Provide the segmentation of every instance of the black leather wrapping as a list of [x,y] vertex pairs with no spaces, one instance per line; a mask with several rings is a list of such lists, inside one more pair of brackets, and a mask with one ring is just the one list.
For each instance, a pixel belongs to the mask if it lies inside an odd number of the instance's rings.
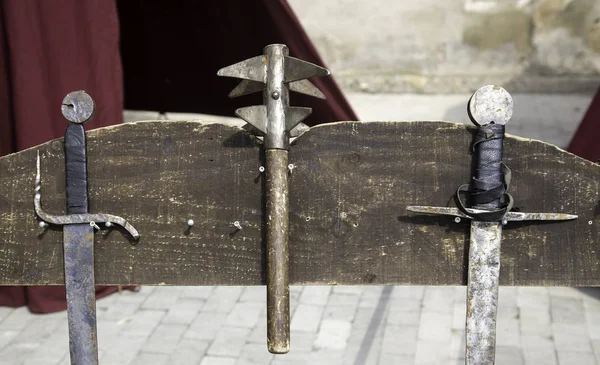
[[79,214],[88,212],[88,198],[87,175],[86,140],[85,132],[83,124],[69,123],[65,135],[64,143],[65,149],[66,174],[67,210],[67,214]]
[[474,208],[483,209],[498,209],[504,207],[503,199],[507,188],[504,181],[502,157],[503,159],[503,142],[505,129],[504,125],[494,124],[490,124],[479,127],[474,141],[473,148],[475,163],[475,169],[473,178],[471,182],[470,193],[471,204]]

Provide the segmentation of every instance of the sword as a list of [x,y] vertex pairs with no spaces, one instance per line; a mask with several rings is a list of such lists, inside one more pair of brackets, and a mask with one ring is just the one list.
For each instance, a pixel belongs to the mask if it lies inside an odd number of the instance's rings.
[[[512,212],[513,199],[507,192],[510,182],[510,171],[502,162],[503,151],[504,125],[510,120],[513,110],[513,100],[509,93],[499,86],[488,85],[481,88],[475,92],[469,101],[468,108],[469,117],[478,128],[473,147],[474,175],[470,185],[464,185],[459,188],[455,196],[458,208],[419,206],[408,206],[406,210],[418,213],[456,216],[458,221],[462,218],[471,219],[467,298],[466,331],[466,353],[465,360],[467,365],[493,365],[495,360],[496,325],[502,227],[510,221],[547,220],[556,221],[577,219],[576,215],[557,213],[532,213]],[[461,198],[461,193],[469,193],[472,207],[467,208]]]
[[48,214],[43,211],[41,205],[41,184],[39,151],[37,155],[37,166],[34,206],[37,216],[41,219],[40,226],[55,225],[63,225],[64,266],[69,333],[69,342],[71,365],[98,365],[98,359],[94,267],[94,229],[99,229],[98,223],[103,223],[105,227],[109,228],[116,224],[126,229],[135,240],[139,239],[139,233],[123,218],[107,214],[88,214],[88,194],[86,140],[83,124],[92,118],[95,111],[95,105],[91,97],[83,91],[77,91],[68,94],[64,99],[61,108],[64,117],[70,121],[64,137],[66,172],[67,214],[62,216]]
[[288,154],[290,138],[297,137],[309,128],[302,121],[312,112],[311,108],[289,106],[289,90],[323,99],[326,97],[306,78],[330,75],[328,70],[308,62],[289,56],[288,46],[281,44],[273,44],[265,47],[261,56],[257,56],[221,69],[217,74],[221,76],[243,79],[229,94],[230,98],[263,91],[263,105],[253,106],[237,109],[235,114],[250,124],[249,130],[263,138],[265,157],[266,218],[267,276],[267,342],[269,352],[281,354],[289,352],[289,272],[288,268],[289,254],[288,244],[289,236],[289,215],[288,172],[294,167],[288,164]]

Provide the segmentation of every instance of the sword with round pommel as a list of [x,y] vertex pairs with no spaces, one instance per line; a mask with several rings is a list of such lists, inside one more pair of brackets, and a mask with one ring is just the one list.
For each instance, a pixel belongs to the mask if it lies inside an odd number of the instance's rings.
[[86,137],[83,125],[93,117],[95,110],[95,105],[91,97],[83,91],[77,91],[68,94],[64,99],[62,105],[63,116],[71,122],[67,127],[64,139],[67,201],[67,214],[60,216],[49,214],[43,211],[41,205],[41,190],[40,157],[38,151],[34,205],[35,211],[40,221],[40,227],[51,225],[63,225],[64,269],[69,336],[69,344],[71,365],[98,365],[98,358],[94,266],[94,229],[100,229],[98,223],[107,228],[118,225],[128,231],[135,243],[139,236],[137,230],[121,217],[102,213],[88,214],[88,187]]
[[[507,193],[510,182],[510,171],[503,163],[503,144],[505,125],[512,117],[513,109],[513,99],[505,89],[494,85],[489,85],[481,88],[474,93],[468,104],[468,113],[471,120],[477,127],[473,148],[474,172],[470,184],[460,186],[455,196],[458,208],[421,206],[408,206],[407,210],[418,213],[447,215],[471,219],[468,274],[466,326],[466,349],[465,364],[470,365],[493,365],[495,360],[496,323],[498,298],[502,226],[511,221],[540,220],[559,221],[577,219],[576,215],[557,213],[534,213],[512,212],[513,198]],[[469,207],[462,201],[461,194],[467,194]]]
[[326,97],[306,78],[329,75],[329,71],[324,68],[290,56],[287,46],[280,44],[272,44],[265,47],[262,55],[245,60],[219,70],[217,75],[243,79],[231,92],[228,97],[235,97],[261,91],[263,92],[263,105],[251,106],[238,109],[235,114],[250,124],[250,130],[263,139],[265,158],[265,173],[267,273],[267,343],[269,352],[281,354],[289,351],[290,324],[289,307],[289,250],[288,246],[289,234],[289,209],[288,176],[293,166],[288,164],[288,152],[291,137],[296,137],[309,128],[301,122],[312,112],[311,108],[289,106],[289,90],[323,99]]

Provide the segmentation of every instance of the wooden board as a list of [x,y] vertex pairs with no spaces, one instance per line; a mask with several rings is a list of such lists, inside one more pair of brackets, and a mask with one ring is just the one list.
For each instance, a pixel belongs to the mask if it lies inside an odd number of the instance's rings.
[[[472,129],[460,124],[437,122],[341,122],[315,127],[298,139],[290,150],[290,163],[296,165],[290,178],[291,225],[290,256],[291,284],[312,284],[351,285],[374,284],[465,285],[469,226],[467,219],[458,224],[450,217],[417,216],[406,213],[406,205],[447,205],[458,186],[469,181]],[[143,238],[133,247],[122,230],[102,231],[96,235],[96,279],[99,284],[186,285],[258,285],[265,282],[262,206],[261,150],[252,136],[235,127],[186,121],[132,123],[89,131],[88,138],[91,211],[124,216],[139,230]],[[600,248],[598,243],[600,167],[548,144],[509,136],[505,143],[505,161],[513,173],[511,192],[520,211],[573,213],[581,216],[577,221],[553,223],[511,223],[505,228],[502,252],[501,281],[502,285],[549,285],[600,286]],[[51,228],[45,232],[38,227],[33,208],[36,151],[42,155],[42,206],[47,213],[64,213],[65,196],[62,140],[56,140],[0,159],[0,285],[59,285],[63,283],[62,228]],[[188,218],[196,222],[191,230],[186,230]],[[237,231],[232,222],[239,221],[244,229]]]

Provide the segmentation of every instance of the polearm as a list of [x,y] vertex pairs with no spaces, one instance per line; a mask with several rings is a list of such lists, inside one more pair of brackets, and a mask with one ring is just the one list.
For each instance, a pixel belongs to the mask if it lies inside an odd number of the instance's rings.
[[[475,170],[470,186],[464,185],[459,188],[456,195],[458,208],[418,206],[408,206],[407,210],[419,213],[448,215],[471,219],[467,297],[466,330],[466,353],[465,360],[467,365],[493,365],[495,361],[496,324],[500,265],[500,255],[502,226],[510,221],[541,220],[551,220],[555,221],[577,219],[576,215],[557,213],[533,213],[511,212],[512,198],[507,192],[510,181],[510,170],[502,163],[503,151],[504,125],[510,120],[513,110],[513,100],[509,93],[499,86],[489,85],[478,89],[469,100],[468,110],[470,118],[478,127],[473,147],[473,155]],[[468,192],[472,207],[466,209],[460,196],[462,192]]]
[[71,365],[98,365],[98,359],[94,267],[94,229],[99,229],[98,222],[108,228],[116,224],[126,229],[136,241],[139,237],[138,232],[121,217],[105,214],[88,214],[88,203],[87,158],[85,131],[83,124],[91,119],[95,110],[95,105],[91,97],[83,91],[77,91],[69,94],[64,98],[61,109],[64,117],[70,121],[64,137],[66,176],[67,215],[58,216],[45,213],[41,207],[41,184],[39,151],[37,158],[36,184],[34,202],[35,211],[40,220],[40,226],[53,225],[63,225],[64,267],[69,334],[69,345]]
[[301,123],[311,112],[311,108],[289,107],[289,90],[325,99],[325,96],[306,78],[329,75],[328,70],[308,62],[290,57],[288,47],[282,44],[273,44],[265,47],[261,56],[254,57],[219,70],[217,75],[244,79],[228,96],[235,97],[261,91],[263,92],[263,105],[246,107],[236,110],[236,115],[249,123],[256,134],[264,137],[266,188],[266,236],[267,258],[267,341],[269,353],[287,353],[289,349],[290,320],[289,311],[289,251],[288,247],[289,231],[288,156],[290,137],[295,137],[307,127]]

